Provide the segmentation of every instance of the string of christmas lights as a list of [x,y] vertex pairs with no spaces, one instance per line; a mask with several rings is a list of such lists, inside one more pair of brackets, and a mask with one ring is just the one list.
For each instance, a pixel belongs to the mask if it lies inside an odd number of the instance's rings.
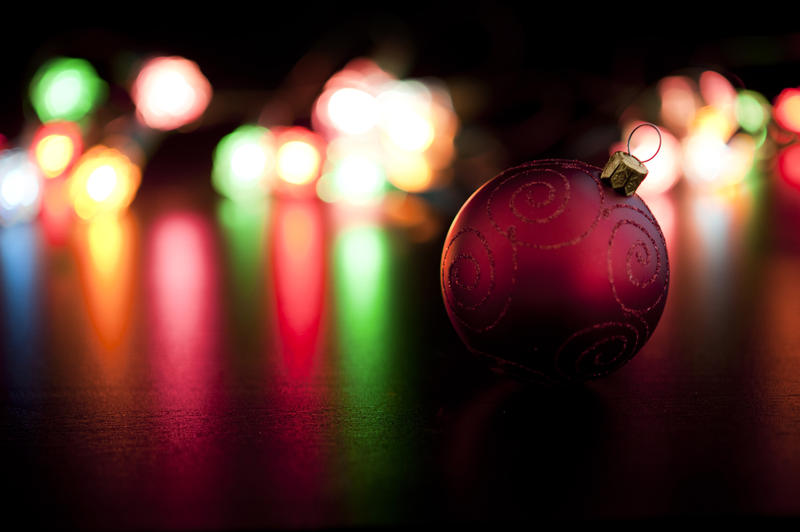
[[[439,82],[398,79],[369,59],[354,59],[327,81],[310,109],[311,129],[291,124],[267,127],[257,123],[244,124],[222,137],[213,153],[212,187],[221,195],[237,202],[261,201],[270,195],[312,198],[355,205],[374,205],[386,200],[388,190],[415,194],[449,184],[459,123],[448,89]],[[33,135],[0,144],[0,223],[7,225],[34,221],[43,210],[65,211],[65,203],[79,220],[125,210],[136,196],[146,158],[137,135],[155,137],[199,121],[212,101],[213,89],[197,64],[183,57],[155,57],[143,63],[127,88],[135,107],[135,118],[127,117],[129,133],[97,139],[97,116],[108,96],[110,86],[88,61],[78,58],[54,58],[40,66],[30,83],[29,98],[40,124]],[[741,184],[753,169],[773,161],[778,174],[795,187],[800,187],[800,88],[786,88],[771,104],[760,92],[734,87],[724,75],[709,69],[696,76],[676,75],[663,78],[656,86],[657,106],[635,104],[621,115],[622,139],[643,120],[658,124],[663,140],[661,151],[639,193],[647,197],[665,192],[684,179],[696,189],[718,189]],[[658,140],[653,131],[645,130],[631,143],[632,154],[647,158]],[[657,117],[640,110],[658,108]],[[611,146],[610,152],[622,149],[622,143]]]

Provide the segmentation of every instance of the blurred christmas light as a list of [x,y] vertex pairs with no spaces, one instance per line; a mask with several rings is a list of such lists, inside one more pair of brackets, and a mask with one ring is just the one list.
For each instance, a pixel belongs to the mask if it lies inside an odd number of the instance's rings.
[[158,57],[147,62],[139,73],[132,87],[132,97],[136,105],[138,117],[146,125],[154,129],[173,130],[196,120],[203,114],[211,99],[212,87],[195,62],[181,57]]
[[30,221],[36,217],[39,212],[41,204],[43,187],[43,180],[38,168],[30,159],[28,154],[25,150],[15,149],[6,151],[0,154],[0,225],[11,225]]
[[430,146],[434,138],[434,128],[430,118],[431,110],[430,93],[424,85],[418,82],[408,81],[404,82],[394,82],[388,85],[378,98],[381,116],[381,127],[387,137],[396,147],[406,151],[423,152]]
[[699,79],[699,85],[700,93],[704,101],[728,117],[734,117],[737,96],[735,88],[731,84],[726,77],[717,72],[708,70],[702,73]]
[[280,132],[277,136],[276,173],[283,181],[292,185],[302,186],[310,184],[318,176],[322,162],[322,150],[324,143],[318,135],[302,127],[295,127]]
[[775,119],[780,126],[789,131],[797,133],[800,132],[800,89],[796,88],[786,88],[776,98],[773,111]]
[[268,129],[253,125],[244,125],[222,138],[215,149],[213,157],[212,184],[220,194],[236,200],[245,200],[262,197],[267,194],[269,187],[269,176],[274,171],[275,157],[274,139]]
[[46,63],[37,71],[30,86],[30,98],[34,109],[42,122],[56,120],[79,121],[104,99],[107,91],[106,84],[98,76],[92,65],[83,59],[71,58],[57,58]]
[[425,157],[418,153],[406,153],[401,156],[391,156],[387,158],[387,175],[390,182],[396,187],[401,190],[409,192],[421,192],[427,190],[431,185],[433,177],[433,170]]
[[69,178],[69,194],[76,213],[83,219],[90,219],[101,213],[113,213],[121,211],[131,203],[139,187],[142,172],[127,156],[115,149],[96,145],[81,157]]
[[42,125],[35,135],[31,143],[31,154],[46,178],[58,177],[65,173],[80,154],[82,147],[82,140],[80,128],[74,122],[52,122]]
[[728,155],[725,167],[722,174],[723,185],[732,185],[741,182],[750,171],[754,163],[756,148],[756,142],[753,137],[745,133],[738,133],[728,142]]
[[691,126],[691,134],[696,135],[707,135],[714,136],[726,142],[737,128],[733,114],[729,115],[712,106],[706,106],[697,110]]
[[761,132],[768,122],[770,115],[770,107],[768,101],[759,93],[755,91],[743,90],[737,95],[736,104],[736,117],[740,126],[749,133],[754,134]]
[[386,177],[383,168],[375,158],[369,154],[356,152],[345,156],[335,163],[334,168],[321,179],[317,187],[318,196],[325,201],[343,201],[353,204],[367,204],[377,202],[385,192]]
[[729,148],[727,144],[718,136],[707,134],[698,134],[684,139],[683,152],[684,156],[683,165],[684,174],[691,182],[701,185],[714,184],[721,176],[726,166]]
[[694,82],[685,76],[671,76],[663,78],[659,83],[658,87],[661,103],[661,118],[665,126],[680,136],[684,135],[693,120],[696,111],[699,106],[695,92]]
[[[363,193],[372,198],[374,193],[363,192],[375,188],[375,197],[382,196],[385,189],[377,184],[387,179],[396,187],[407,192],[422,192],[442,183],[446,173],[441,171],[450,165],[455,154],[454,139],[459,126],[448,90],[434,82],[424,82],[416,80],[397,80],[369,60],[361,59],[350,63],[327,82],[324,91],[316,101],[313,115],[314,123],[329,139],[328,157],[331,162],[317,187],[319,197],[329,201],[358,198]],[[340,170],[358,164],[360,168],[354,175],[378,175],[367,168],[379,168],[383,179],[365,178],[362,183],[356,178],[345,177]],[[372,152],[364,158],[365,150]]]
[[783,179],[793,186],[800,188],[800,144],[793,144],[781,150],[778,155],[777,163],[779,172]]
[[344,87],[333,92],[327,103],[327,113],[332,125],[342,133],[356,135],[365,133],[372,129],[377,121],[377,107],[375,98],[365,91],[352,88]]

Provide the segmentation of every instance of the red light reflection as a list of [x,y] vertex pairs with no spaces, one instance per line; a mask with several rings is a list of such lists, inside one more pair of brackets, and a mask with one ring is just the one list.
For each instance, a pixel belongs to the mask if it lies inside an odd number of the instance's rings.
[[795,144],[783,149],[778,156],[778,167],[780,174],[787,182],[795,187],[800,188],[800,144]]
[[175,511],[171,525],[183,528],[197,528],[219,520],[219,506],[197,505],[196,501],[217,500],[215,495],[224,465],[214,453],[218,443],[214,441],[220,419],[220,390],[214,386],[220,371],[218,352],[220,324],[217,267],[212,230],[208,221],[196,215],[187,213],[171,213],[155,221],[149,234],[147,268],[150,361],[155,385],[160,436],[169,450],[159,467],[160,482],[153,487],[159,500]]
[[[151,234],[149,273],[153,322],[152,331],[158,353],[163,356],[163,364],[173,365],[190,372],[181,376],[181,383],[188,377],[204,380],[210,355],[217,343],[216,334],[217,297],[215,284],[214,257],[211,241],[211,231],[208,223],[198,217],[188,214],[172,214],[156,222]],[[164,377],[175,378],[173,371],[167,371]]]
[[325,287],[325,264],[322,214],[318,203],[311,201],[282,201],[277,204],[273,226],[272,251],[272,267],[278,334],[286,370],[291,378],[308,378],[314,366],[315,355],[320,345]]

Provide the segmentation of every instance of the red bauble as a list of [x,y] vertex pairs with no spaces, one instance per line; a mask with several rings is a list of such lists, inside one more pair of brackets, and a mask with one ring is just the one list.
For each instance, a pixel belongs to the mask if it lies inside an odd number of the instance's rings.
[[664,237],[652,213],[638,196],[623,196],[601,182],[599,168],[578,161],[546,160],[532,162],[504,171],[476,191],[461,208],[448,233],[443,250],[441,268],[441,285],[448,316],[462,339],[472,351],[486,355],[510,368],[549,379],[583,380],[608,374],[632,358],[650,337],[662,313],[668,291],[669,267]]

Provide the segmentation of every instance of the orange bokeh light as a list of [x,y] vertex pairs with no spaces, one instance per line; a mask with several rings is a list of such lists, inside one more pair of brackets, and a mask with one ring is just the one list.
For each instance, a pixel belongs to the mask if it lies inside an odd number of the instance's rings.
[[83,219],[89,219],[103,212],[119,212],[131,203],[138,189],[141,178],[141,170],[125,155],[116,149],[98,145],[86,152],[78,162],[69,179],[69,195],[76,213]]
[[44,176],[48,178],[55,178],[64,174],[79,157],[82,150],[82,138],[80,128],[73,122],[52,122],[43,125],[38,129],[31,143],[30,153],[32,158],[41,170]]

